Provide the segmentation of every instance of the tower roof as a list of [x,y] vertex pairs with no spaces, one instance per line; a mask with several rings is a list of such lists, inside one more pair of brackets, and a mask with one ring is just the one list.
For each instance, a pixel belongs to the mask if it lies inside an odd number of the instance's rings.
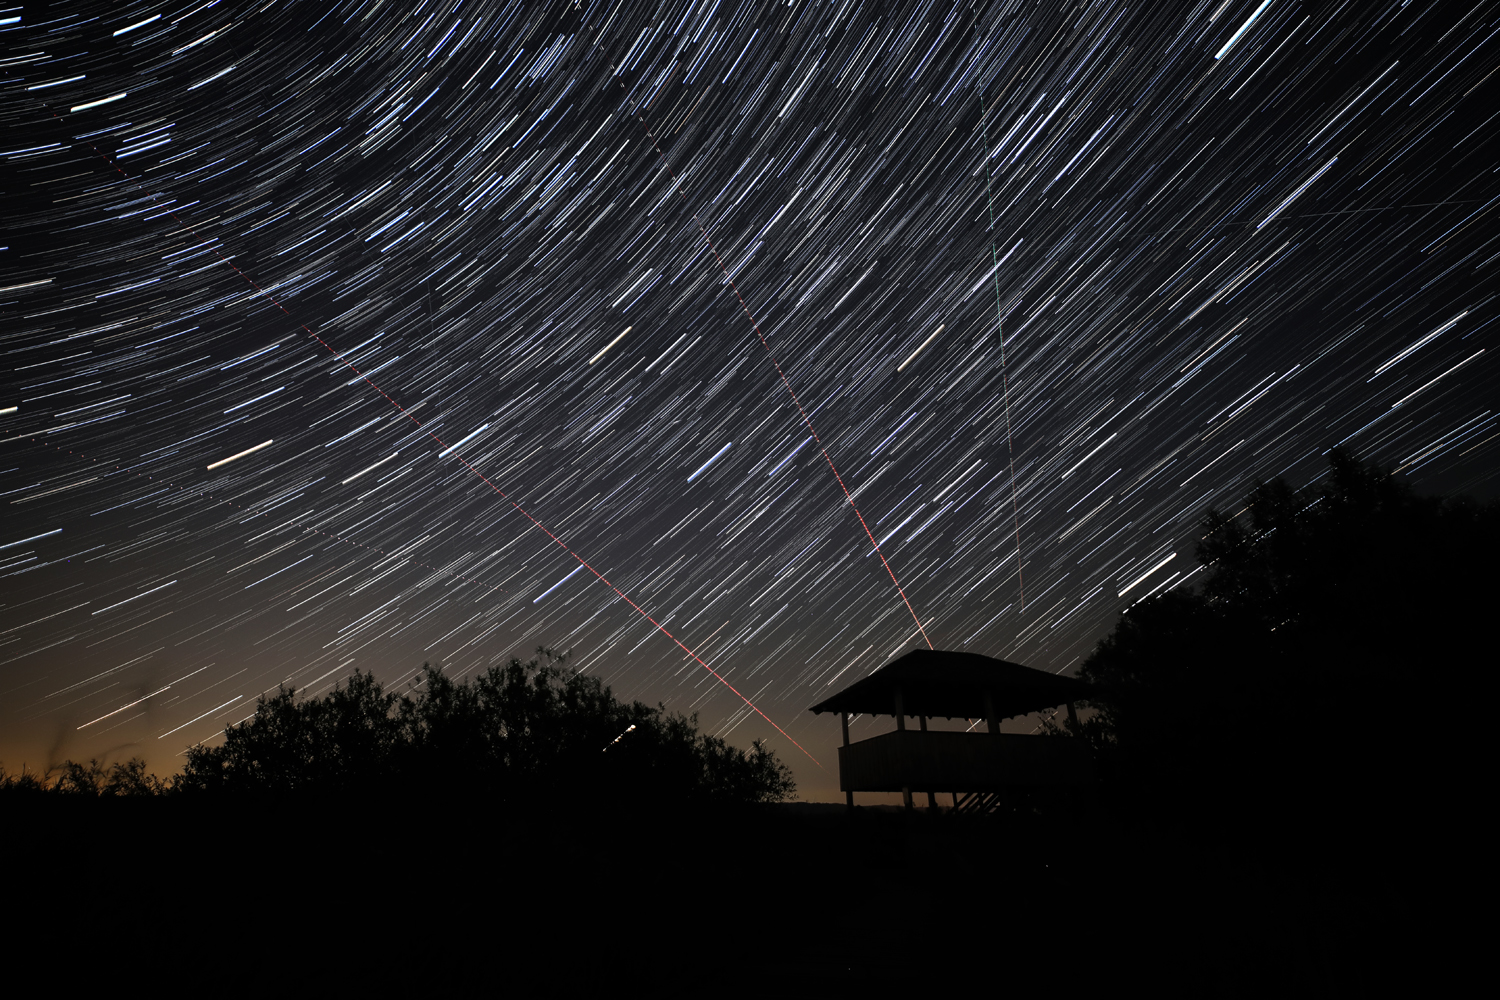
[[894,715],[896,690],[901,691],[903,708],[906,715],[953,718],[985,718],[985,694],[991,696],[998,720],[1089,698],[1091,687],[1084,682],[974,653],[917,649],[897,659],[808,709],[813,712],[848,712],[852,714]]

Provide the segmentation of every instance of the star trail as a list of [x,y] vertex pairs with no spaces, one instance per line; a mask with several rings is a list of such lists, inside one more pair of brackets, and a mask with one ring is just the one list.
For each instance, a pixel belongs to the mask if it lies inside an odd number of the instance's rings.
[[360,668],[399,686],[427,660],[457,678],[546,644],[628,697],[663,704],[740,743],[768,737],[811,798],[832,798],[837,782],[822,770],[839,737],[805,707],[914,646],[962,649],[1069,672],[1133,602],[1194,581],[1198,516],[1210,505],[1233,510],[1255,477],[1313,483],[1339,444],[1427,491],[1494,495],[1500,448],[1495,380],[1500,4],[1259,0],[1168,3],[572,2],[211,2],[54,4],[0,9],[3,232],[0,236],[0,504],[0,757],[9,766],[142,754],[160,774],[284,683],[318,694]]

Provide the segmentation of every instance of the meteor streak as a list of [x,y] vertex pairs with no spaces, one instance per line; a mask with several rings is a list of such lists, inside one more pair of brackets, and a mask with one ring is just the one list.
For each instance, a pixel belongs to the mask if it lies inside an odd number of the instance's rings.
[[357,479],[372,470],[390,461],[401,453],[397,452],[371,465],[349,477],[341,481],[340,485],[344,485]]
[[534,605],[550,594],[583,568],[581,565],[576,567],[560,580],[533,600]]
[[0,544],[0,550],[6,549],[56,535],[62,533],[63,529],[59,528],[40,534],[8,543]]
[[1264,0],[1235,33],[1214,56],[1216,61],[1220,59],[1233,47],[1255,22],[1270,4],[1272,0]]
[[1388,360],[1374,371],[1376,376],[1380,375],[1418,350],[1455,325],[1468,314],[1468,310],[1464,310],[1448,320]]
[[158,739],[161,739],[176,732],[233,704],[241,699],[243,695],[237,695],[218,706],[187,722],[159,736]]
[[633,329],[633,326],[627,326],[627,328],[619,334],[589,360],[588,364],[592,365],[621,340]]
[[940,324],[927,339],[902,362],[897,368],[898,373],[903,371],[916,357],[923,350],[945,329],[945,324]]
[[160,19],[161,14],[157,13],[143,20],[134,23],[124,28],[112,32],[112,37],[116,37],[127,33],[131,31]]
[[712,465],[733,446],[733,442],[728,442],[722,447],[707,461],[688,477],[688,482],[692,482]]
[[265,448],[271,445],[274,439],[272,439],[230,456],[210,464],[206,468],[210,471]]
[[437,457],[441,458],[446,456],[470,441],[481,433],[489,428],[490,424],[487,422],[458,441],[454,444],[446,447],[437,453]]
[[112,610],[137,599],[156,592],[176,584],[178,581],[174,579],[149,590],[136,594],[131,597],[104,608],[91,612],[91,615],[97,615]]
[[114,95],[106,98],[76,106],[70,107],[70,112],[76,112],[106,104],[122,99],[128,95],[128,92]]
[[120,713],[170,689],[173,684],[169,684],[134,701],[120,707],[106,714],[77,727],[76,730],[81,730]]
[[1139,576],[1119,592],[1119,596],[1122,597],[1131,590],[1149,577],[1157,570],[1164,566],[1176,557],[1177,553],[1175,551],[1158,562]]

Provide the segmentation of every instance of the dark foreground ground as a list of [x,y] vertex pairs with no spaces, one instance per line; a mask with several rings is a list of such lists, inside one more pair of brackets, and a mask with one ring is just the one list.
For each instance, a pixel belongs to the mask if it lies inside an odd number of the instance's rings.
[[1069,994],[1143,988],[1166,996],[1369,995],[1448,965],[1429,948],[1431,877],[1409,858],[1295,830],[1278,837],[1158,833],[1096,817],[1061,824],[993,817],[977,820],[837,806],[794,805],[734,813],[554,809],[521,816],[435,802],[214,806],[174,801],[71,801],[50,797],[0,801],[0,847],[10,875],[4,896],[7,943],[70,978],[152,982],[173,992],[364,992],[578,994],[883,995],[893,987],[918,990],[1039,988]]

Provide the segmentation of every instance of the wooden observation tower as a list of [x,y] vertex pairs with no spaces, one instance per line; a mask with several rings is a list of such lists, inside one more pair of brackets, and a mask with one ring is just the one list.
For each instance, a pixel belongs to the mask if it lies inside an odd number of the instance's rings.
[[[999,733],[1000,720],[1065,705],[1070,719],[1076,721],[1074,703],[1090,696],[1085,683],[977,654],[938,650],[914,650],[810,708],[813,713],[836,712],[841,716],[844,743],[839,749],[840,784],[852,809],[854,792],[902,792],[906,808],[912,808],[912,790],[927,791],[929,808],[936,808],[935,792],[951,792],[957,812],[990,812],[1008,792],[1089,788],[1093,782],[1093,761],[1083,740]],[[895,716],[897,730],[851,744],[848,719],[859,714]],[[928,718],[985,720],[985,731],[929,731]],[[911,716],[920,722],[917,730],[906,727]]]

